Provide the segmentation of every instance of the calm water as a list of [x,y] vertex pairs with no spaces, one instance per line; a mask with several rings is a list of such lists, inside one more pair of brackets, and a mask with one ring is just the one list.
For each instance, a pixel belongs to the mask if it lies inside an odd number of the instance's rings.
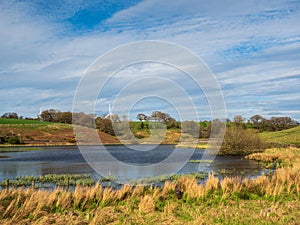
[[[0,152],[0,182],[7,178],[13,179],[18,176],[26,176],[30,175],[37,176],[49,174],[63,174],[67,173],[74,174],[91,174],[93,178],[97,179],[101,176],[87,164],[81,153],[76,146],[56,147],[46,147],[38,148],[34,151],[23,151],[27,148],[18,148],[19,152]],[[150,151],[137,151],[133,149],[129,149],[124,146],[108,146],[107,149],[113,157],[123,162],[127,165],[138,166],[142,165],[144,170],[142,175],[136,170],[131,170],[127,168],[109,168],[112,174],[116,174],[130,178],[128,179],[140,178],[145,175],[145,171],[149,172],[147,175],[149,177],[157,175],[152,170],[147,171],[147,165],[161,162],[169,156],[174,150],[174,145],[161,145]],[[217,156],[212,164],[207,163],[205,171],[213,171],[223,176],[225,173],[233,176],[238,175],[250,177],[256,176],[265,172],[256,161],[242,159],[241,157],[223,156]],[[198,172],[199,163],[187,163],[178,173],[183,174],[187,173]],[[201,159],[204,151],[196,149],[191,159]],[[98,152],[94,162],[101,161],[100,163],[110,165],[103,155],[103,161],[99,160],[102,156],[102,152]],[[181,149],[183,153],[187,149]],[[89,147],[92,150],[96,147]]]

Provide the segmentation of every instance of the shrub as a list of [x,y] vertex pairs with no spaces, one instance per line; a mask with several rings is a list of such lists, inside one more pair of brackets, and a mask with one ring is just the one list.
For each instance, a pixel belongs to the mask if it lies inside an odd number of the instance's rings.
[[9,144],[21,144],[21,141],[19,137],[17,136],[12,136],[8,138],[7,141]]
[[0,136],[0,144],[4,144],[5,142],[5,138]]
[[223,143],[221,147],[220,154],[242,155],[247,155],[256,152],[260,152],[266,148],[267,147],[265,142],[259,137],[256,131],[248,129],[245,129],[239,126],[236,126],[232,127],[227,127]]
[[106,118],[97,117],[95,123],[96,121],[96,128],[103,132],[107,133],[111,135],[114,135],[115,137],[114,127],[113,129],[112,121],[110,119]]

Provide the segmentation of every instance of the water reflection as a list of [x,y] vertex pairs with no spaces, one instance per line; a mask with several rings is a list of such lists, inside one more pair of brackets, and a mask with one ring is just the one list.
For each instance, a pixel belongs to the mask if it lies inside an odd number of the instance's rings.
[[[30,175],[37,176],[49,174],[63,174],[67,173],[74,174],[91,174],[95,181],[100,177],[98,173],[91,168],[85,161],[80,152],[76,146],[67,146],[65,147],[44,147],[44,150],[12,152],[4,152],[0,153],[0,182],[7,178],[12,179],[18,176],[26,176]],[[131,151],[124,152],[124,146],[110,146],[109,148],[113,155],[118,157],[124,164],[129,163],[133,165],[144,165],[138,170],[127,170],[121,164],[116,167],[111,166],[110,162],[101,161],[102,166],[109,168],[110,174],[118,174],[118,179],[125,182],[129,180],[160,175],[162,170],[172,167],[173,163],[163,164],[158,167],[149,169],[148,165],[165,158],[167,154],[173,151],[175,147],[166,145],[156,149],[155,154],[151,155],[146,151],[138,153]],[[257,162],[250,160],[246,160],[239,157],[221,156],[217,156],[212,164],[204,164],[206,172],[213,171],[220,176],[224,175],[228,175],[256,176],[264,172]],[[177,173],[182,174],[198,172],[199,163],[188,163]],[[202,150],[196,150],[191,159],[201,159],[203,152]],[[96,159],[93,163],[100,163]]]

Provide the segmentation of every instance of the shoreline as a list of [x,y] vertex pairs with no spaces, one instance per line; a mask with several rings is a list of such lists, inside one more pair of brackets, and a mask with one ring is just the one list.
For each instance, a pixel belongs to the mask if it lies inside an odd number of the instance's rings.
[[[208,147],[208,146],[207,142],[206,144],[200,143],[202,144],[193,144],[183,143],[183,144],[176,142],[178,143],[173,143],[169,142],[171,143],[103,143],[104,146],[113,146],[132,145],[174,145],[178,148],[192,148],[204,150]],[[0,151],[4,148],[16,148],[21,147],[19,148],[28,147],[54,147],[73,146],[77,146],[80,144],[72,143],[61,143],[51,144],[44,142],[46,143],[34,144],[29,143],[27,144],[15,144],[17,145],[9,144],[0,144]],[[96,145],[90,144],[81,144],[79,145],[86,146],[94,146]]]

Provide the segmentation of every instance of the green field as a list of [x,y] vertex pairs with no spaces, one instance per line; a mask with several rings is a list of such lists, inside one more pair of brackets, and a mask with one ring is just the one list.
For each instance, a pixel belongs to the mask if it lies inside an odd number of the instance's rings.
[[49,122],[45,122],[37,120],[33,120],[19,119],[14,119],[0,118],[0,124],[53,124]]
[[259,135],[266,141],[270,143],[292,144],[295,145],[300,146],[300,126],[299,126],[297,127],[296,127],[289,129],[276,132],[264,132]]

